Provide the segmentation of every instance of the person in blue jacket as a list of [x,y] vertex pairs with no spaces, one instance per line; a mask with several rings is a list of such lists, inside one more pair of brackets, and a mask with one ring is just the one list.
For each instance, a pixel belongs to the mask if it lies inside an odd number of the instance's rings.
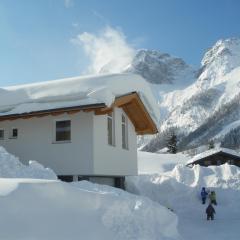
[[206,200],[208,193],[206,191],[205,187],[202,187],[201,193],[202,203],[203,204],[207,203],[206,202]]

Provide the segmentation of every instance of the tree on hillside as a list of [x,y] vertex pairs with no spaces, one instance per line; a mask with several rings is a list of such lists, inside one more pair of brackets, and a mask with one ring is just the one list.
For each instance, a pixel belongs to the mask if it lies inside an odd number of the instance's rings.
[[168,151],[169,153],[176,154],[177,152],[177,137],[175,133],[173,132],[172,132],[169,137],[167,141],[167,145]]
[[210,140],[208,144],[208,149],[211,150],[209,149],[214,149],[215,147],[214,141],[212,140]]

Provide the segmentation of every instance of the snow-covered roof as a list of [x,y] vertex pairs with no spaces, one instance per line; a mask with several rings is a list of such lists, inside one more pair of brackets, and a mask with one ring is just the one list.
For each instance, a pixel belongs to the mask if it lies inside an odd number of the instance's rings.
[[187,162],[187,166],[188,165],[194,162],[204,158],[221,152],[229,154],[240,158],[240,154],[235,151],[231,149],[223,148],[214,148],[209,150],[196,155]]
[[133,92],[137,92],[140,98],[155,124],[157,125],[159,121],[159,110],[156,101],[148,84],[140,75],[126,73],[124,74],[113,74],[89,76],[84,76],[36,83],[0,88],[0,116],[19,114],[52,109],[97,104],[104,104],[109,107],[114,102],[115,98]]

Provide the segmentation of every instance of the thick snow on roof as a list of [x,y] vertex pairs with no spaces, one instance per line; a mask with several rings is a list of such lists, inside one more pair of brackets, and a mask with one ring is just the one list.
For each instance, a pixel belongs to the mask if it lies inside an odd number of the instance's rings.
[[188,161],[187,164],[190,164],[196,161],[201,159],[212,155],[217,153],[222,152],[235,156],[240,157],[240,154],[239,154],[235,151],[231,149],[223,148],[214,148],[196,155],[197,156],[195,156]]
[[129,74],[113,74],[77,77],[37,83],[8,87],[0,88],[0,116],[14,114],[18,114],[36,111],[59,108],[79,106],[102,103],[109,106],[113,103],[116,97],[133,92],[137,92],[149,113],[156,124],[159,122],[159,110],[156,101],[148,84],[141,76],[134,74]]

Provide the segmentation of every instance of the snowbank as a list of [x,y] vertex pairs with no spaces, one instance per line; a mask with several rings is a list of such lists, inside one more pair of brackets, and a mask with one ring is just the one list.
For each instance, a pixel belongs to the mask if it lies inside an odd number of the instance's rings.
[[[239,206],[240,198],[240,168],[232,165],[225,164],[220,166],[202,167],[197,165],[192,168],[186,167],[185,164],[177,164],[171,171],[163,172],[165,161],[163,161],[163,166],[158,166],[159,173],[156,173],[155,165],[148,166],[146,170],[149,173],[133,177],[127,177],[126,181],[127,185],[127,190],[132,193],[147,197],[173,210],[178,217],[178,231],[182,238],[186,240],[202,240],[203,236],[206,236],[206,239],[219,240],[229,239],[234,240],[238,239],[240,234],[239,225],[240,210]],[[201,204],[200,191],[203,186],[210,190],[216,190],[218,206],[215,207],[217,213],[215,222],[210,225],[206,220],[205,212],[206,206]],[[161,155],[155,153],[155,158],[160,164],[161,160]],[[151,166],[154,170],[151,175],[150,171]],[[153,163],[149,161],[150,165]]]
[[[73,184],[64,183],[59,181],[51,182],[42,180],[41,182],[27,180],[27,182],[11,179],[0,179],[0,196],[2,192],[6,193],[6,185],[10,188],[9,193],[0,199],[1,214],[0,223],[0,239],[34,239],[38,240],[47,239],[69,240],[74,239],[80,239],[91,240],[95,239],[114,240],[164,240],[179,239],[177,228],[177,217],[172,212],[156,203],[146,198],[133,195],[126,192],[109,187],[96,185],[85,181]],[[12,185],[14,182],[18,186],[13,189]]]
[[109,106],[112,104],[116,97],[133,92],[137,92],[151,116],[157,125],[159,121],[159,110],[156,101],[148,84],[141,76],[134,74],[128,74],[114,74],[78,77],[58,80],[10,87],[4,88],[0,88],[0,115],[18,114],[27,112],[58,108],[79,106],[83,105],[103,103]]
[[29,165],[28,166],[24,165],[20,162],[18,158],[8,153],[4,148],[0,146],[0,178],[27,178],[48,179],[57,179],[57,177],[53,171],[51,169],[45,168],[42,165],[35,161],[29,161]]

